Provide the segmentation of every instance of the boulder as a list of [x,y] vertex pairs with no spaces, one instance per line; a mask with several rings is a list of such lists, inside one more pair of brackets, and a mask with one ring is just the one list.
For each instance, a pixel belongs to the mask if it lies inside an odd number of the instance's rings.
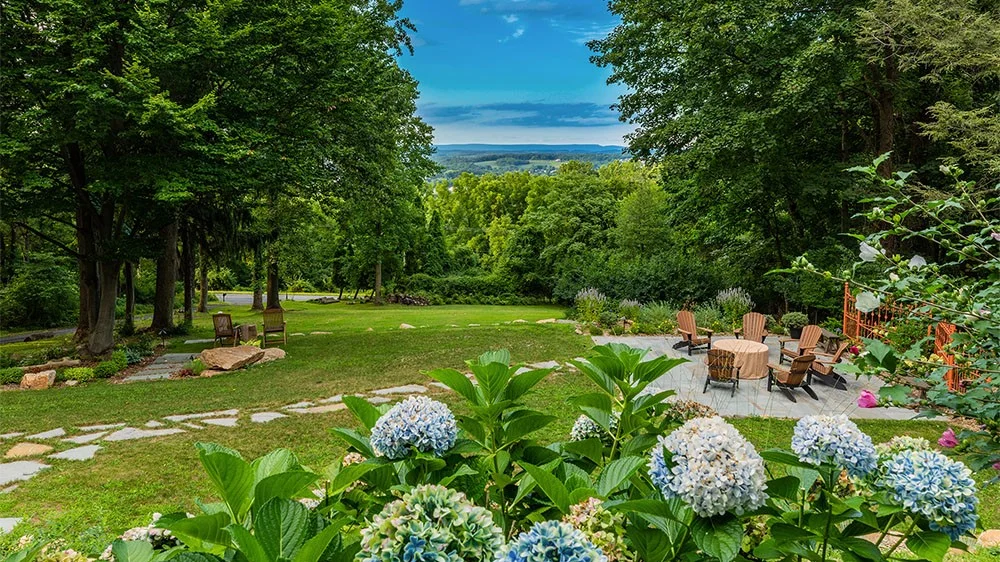
[[55,383],[56,374],[55,370],[40,371],[42,372],[28,373],[24,374],[19,385],[22,389],[39,390],[49,389]]
[[401,329],[413,329],[416,327],[414,326],[406,323],[402,323],[399,327]]
[[995,548],[1000,547],[1000,530],[996,529],[989,529],[980,534],[977,540],[977,545],[983,548]]
[[543,319],[539,320],[535,323],[540,324],[556,323],[556,319],[554,318],[549,318],[547,319]]
[[37,456],[47,453],[53,450],[53,447],[47,445],[24,442],[15,445],[5,453],[4,457],[10,459]]
[[64,358],[58,360],[50,361],[43,364],[27,366],[22,368],[23,372],[28,373],[32,373],[71,367],[76,367],[81,365],[81,361],[77,359]]
[[257,347],[245,345],[240,346],[212,348],[204,350],[200,355],[200,359],[204,363],[208,370],[218,370],[227,371],[239,369],[252,364],[260,360],[264,355],[264,351]]
[[210,369],[204,369],[199,376],[202,377],[209,378],[214,376],[224,374],[228,372],[226,371]]
[[280,348],[276,348],[272,347],[263,350],[264,355],[257,363],[263,363],[286,358],[286,352]]

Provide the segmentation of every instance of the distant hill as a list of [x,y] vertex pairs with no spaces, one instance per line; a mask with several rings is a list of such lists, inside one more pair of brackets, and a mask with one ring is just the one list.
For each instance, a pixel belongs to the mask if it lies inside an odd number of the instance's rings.
[[554,173],[561,164],[572,160],[592,162],[597,167],[616,160],[628,157],[623,153],[624,147],[587,144],[550,145],[544,144],[451,144],[436,146],[437,150],[432,158],[444,169],[430,180],[452,179],[466,172],[477,174],[500,173],[515,171],[526,171],[545,176]]

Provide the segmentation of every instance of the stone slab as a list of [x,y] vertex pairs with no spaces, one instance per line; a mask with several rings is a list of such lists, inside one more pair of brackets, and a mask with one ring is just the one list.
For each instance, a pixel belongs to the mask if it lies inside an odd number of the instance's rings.
[[147,370],[143,370],[137,374],[129,376],[123,379],[124,382],[146,382],[169,379],[173,371],[161,371],[147,372]]
[[15,461],[7,463],[0,463],[0,486],[6,485],[14,482],[27,480],[34,476],[41,471],[50,466],[36,461]]
[[257,363],[264,363],[282,359],[284,359],[287,355],[285,351],[281,349],[276,347],[268,348],[263,350],[263,357],[260,358]]
[[236,427],[238,422],[237,418],[231,417],[229,418],[208,418],[201,420],[201,423],[210,425],[226,427]]
[[311,334],[309,335],[330,335],[331,333],[332,332],[324,331],[313,331],[309,333]]
[[11,432],[13,433],[8,433],[0,435],[0,440],[3,440],[16,438],[24,435],[24,433],[22,432]]
[[412,325],[406,323],[402,323],[399,327],[401,329],[415,329],[416,327]]
[[427,388],[420,385],[410,384],[412,385],[406,385],[395,387],[379,389],[373,391],[373,394],[380,396],[399,394],[427,393]]
[[192,339],[190,340],[186,340],[185,339],[184,344],[196,344],[209,343],[213,343],[216,341],[213,339]]
[[330,397],[319,400],[320,403],[335,403],[342,402],[342,395],[335,395]]
[[60,437],[66,435],[66,431],[62,428],[58,428],[51,430],[29,436],[24,439],[34,440],[43,439],[50,439]]
[[431,386],[434,386],[438,388],[450,391],[452,389],[445,384],[438,381],[435,381],[430,383]]
[[390,402],[390,399],[382,396],[374,396],[367,399],[371,404],[376,405],[382,404]]
[[66,450],[49,456],[48,458],[67,460],[83,461],[92,459],[95,453],[103,447],[96,445],[87,445]]
[[82,426],[78,428],[82,431],[88,431],[86,432],[108,430],[120,428],[125,426],[125,423],[117,423],[113,424],[95,425],[86,426]]
[[214,417],[231,417],[237,415],[239,411],[238,409],[231,409],[229,410],[197,413],[166,416],[162,418],[172,422],[180,422],[194,419],[198,419]]
[[309,401],[303,401],[284,406],[283,409],[296,409],[309,407],[314,405],[314,403]]
[[190,362],[195,358],[196,354],[190,353],[167,353],[158,357],[151,365],[174,364],[182,364]]
[[177,428],[155,429],[150,429],[146,430],[128,427],[125,427],[109,435],[102,440],[107,441],[122,441],[156,437],[170,435],[184,432],[184,430]]
[[151,420],[145,423],[143,427],[152,428],[161,427],[165,425],[164,423],[157,420]]
[[18,485],[14,484],[16,485],[12,485],[2,488],[0,488],[0,494],[7,494],[11,493],[17,489]]
[[185,422],[180,424],[181,426],[196,430],[199,430],[204,429],[204,426],[188,422]]
[[93,433],[62,439],[62,441],[77,444],[85,444],[96,440],[101,438],[106,435],[107,435],[108,431],[101,431],[99,432]]
[[46,445],[26,442],[22,442],[15,445],[5,453],[4,457],[10,459],[40,456],[53,450],[53,447]]
[[305,408],[290,408],[286,411],[302,414],[309,414],[326,413],[338,411],[346,409],[346,405],[342,403],[333,403],[324,405]]
[[258,412],[251,415],[250,419],[252,423],[268,423],[277,419],[287,417],[287,415],[282,413],[274,412]]
[[234,347],[230,347],[210,348],[205,350],[199,355],[200,359],[208,369],[222,370],[226,371],[237,370],[255,363],[264,356],[264,351],[257,347],[246,345],[242,345]]
[[23,518],[0,518],[0,534],[4,534],[8,533],[12,531]]

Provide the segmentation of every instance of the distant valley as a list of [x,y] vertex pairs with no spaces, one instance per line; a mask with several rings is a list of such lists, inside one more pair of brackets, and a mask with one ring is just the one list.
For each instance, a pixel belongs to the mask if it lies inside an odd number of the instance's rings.
[[617,160],[627,158],[623,146],[614,146],[583,144],[549,145],[541,144],[519,144],[515,145],[487,144],[452,144],[450,145],[437,145],[433,158],[443,169],[431,179],[452,179],[466,172],[477,174],[527,171],[536,174],[551,174],[563,163],[573,160],[592,162],[596,167]]

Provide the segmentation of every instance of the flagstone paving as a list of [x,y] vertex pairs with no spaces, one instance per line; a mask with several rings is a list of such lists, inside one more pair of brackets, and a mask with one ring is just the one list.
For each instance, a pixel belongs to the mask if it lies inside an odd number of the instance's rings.
[[414,384],[374,390],[372,393],[379,396],[398,394],[409,394],[420,393],[422,394],[427,392],[427,388],[423,386]]
[[238,409],[232,409],[228,410],[197,413],[166,416],[163,419],[174,422],[179,422],[197,419],[215,417],[229,417],[237,415],[239,411]]
[[0,485],[6,485],[14,482],[27,480],[39,472],[49,467],[48,465],[35,461],[16,461],[7,463],[0,463]]
[[98,431],[100,432],[86,434],[62,439],[62,441],[77,444],[85,444],[103,437],[109,433],[109,431]]
[[238,422],[237,418],[208,418],[201,420],[201,423],[218,426],[227,427],[236,427]]
[[25,439],[29,440],[33,440],[50,439],[66,435],[66,431],[62,428],[57,428],[55,429],[36,434],[25,437]]
[[289,417],[285,414],[274,412],[259,412],[251,414],[251,422],[256,423],[267,423],[274,420],[282,418]]
[[49,458],[65,460],[83,461],[92,459],[97,451],[103,448],[98,445],[88,445],[66,450],[55,454],[49,455]]
[[131,440],[170,435],[184,432],[184,430],[178,428],[156,429],[151,429],[147,430],[128,427],[116,431],[102,440],[111,442]]
[[175,372],[183,368],[194,359],[195,354],[191,353],[167,353],[158,357],[151,363],[136,373],[123,379],[126,382],[136,382],[151,381],[167,379]]
[[78,428],[82,431],[92,432],[93,431],[101,431],[115,429],[123,427],[127,424],[123,423],[116,423],[114,424],[95,425],[87,426],[82,426]]
[[9,533],[23,518],[0,518],[0,534]]

